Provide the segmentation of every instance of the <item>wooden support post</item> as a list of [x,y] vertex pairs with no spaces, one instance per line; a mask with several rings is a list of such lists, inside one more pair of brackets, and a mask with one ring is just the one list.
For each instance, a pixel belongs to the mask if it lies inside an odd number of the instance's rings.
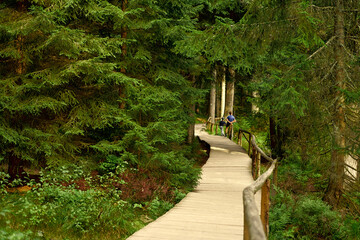
[[261,165],[261,156],[260,152],[257,152],[257,159],[256,157],[257,162],[256,163],[257,167],[256,171],[257,169],[257,179],[261,174],[260,175]]
[[240,131],[239,141],[240,145],[241,147],[242,145],[242,132]]
[[255,148],[255,146],[253,146],[252,149],[252,171],[253,179],[256,180],[257,176],[257,167],[256,165],[257,161],[256,157],[257,159],[257,152]]
[[249,134],[249,142],[248,155],[250,156],[251,142],[251,134]]
[[277,186],[277,179],[278,165],[278,161],[275,166],[275,168],[273,174],[273,185]]
[[243,239],[246,240],[250,240],[248,225],[245,215],[244,213],[244,230]]
[[267,179],[265,183],[263,184],[261,192],[261,218],[266,236],[268,236],[269,230],[269,217],[270,199],[270,179]]

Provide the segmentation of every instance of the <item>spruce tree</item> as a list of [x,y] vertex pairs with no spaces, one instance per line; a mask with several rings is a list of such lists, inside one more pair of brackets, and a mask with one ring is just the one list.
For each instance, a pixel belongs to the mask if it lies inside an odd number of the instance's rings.
[[[43,163],[48,166],[60,165],[66,162],[84,162],[100,161],[110,154],[118,155],[123,161],[128,161],[131,166],[147,166],[152,161],[176,175],[186,171],[179,166],[188,167],[190,163],[175,162],[184,157],[170,146],[186,142],[187,127],[193,120],[189,113],[189,107],[199,95],[185,76],[191,72],[191,60],[183,58],[171,51],[175,42],[181,40],[185,32],[192,31],[194,22],[191,17],[197,12],[192,2],[178,1],[174,2],[130,1],[105,1],[95,0],[87,1],[78,0],[74,1],[29,1],[19,2],[21,9],[15,1],[7,1],[1,6],[0,23],[1,65],[0,69],[1,83],[1,135],[2,153],[12,176],[21,175],[23,165]],[[176,167],[169,166],[169,162],[174,162]]]

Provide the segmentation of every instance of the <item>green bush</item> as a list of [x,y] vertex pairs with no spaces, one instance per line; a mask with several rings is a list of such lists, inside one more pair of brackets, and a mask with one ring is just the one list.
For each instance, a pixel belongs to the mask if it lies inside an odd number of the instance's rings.
[[173,205],[172,203],[160,200],[157,198],[154,199],[154,200],[150,202],[148,207],[149,215],[152,219],[155,219],[165,213],[173,207]]
[[282,189],[274,188],[278,192],[273,200],[272,198],[272,206],[270,210],[269,219],[269,225],[270,233],[269,238],[270,240],[287,239],[295,239],[295,228],[292,224],[292,217],[294,204],[294,201],[289,193],[281,190]]
[[0,171],[0,194],[2,193],[6,193],[6,188],[8,185],[10,176],[7,173]]
[[110,232],[121,232],[120,236],[127,236],[137,229],[138,225],[136,222],[139,217],[133,210],[131,205],[128,202],[121,200],[121,192],[115,185],[123,182],[113,174],[108,174],[98,177],[93,177],[83,171],[81,168],[74,165],[69,165],[56,168],[49,168],[42,172],[41,182],[33,185],[31,191],[24,193],[1,194],[0,209],[4,209],[0,212],[0,239],[35,239],[37,235],[32,233],[43,232],[45,237],[49,239],[55,236],[69,237],[71,239],[81,239],[90,234],[94,238],[103,234],[107,235]]
[[316,198],[309,198],[305,197],[297,203],[293,216],[294,222],[298,227],[298,234],[301,236],[305,236],[307,235],[313,239],[325,238],[326,239],[344,239],[346,236],[346,232],[344,228],[340,214],[330,209],[330,206],[321,200]]
[[99,165],[99,173],[101,174],[105,174],[111,172],[116,173],[114,172],[120,173],[124,171],[125,170],[128,163],[121,158],[114,155],[109,155],[105,158],[107,159]]
[[99,225],[102,229],[106,228],[111,229],[115,227],[126,227],[121,225],[127,217],[132,217],[125,214],[128,207],[127,203],[112,197],[106,192],[98,190],[90,190],[84,191],[56,186],[48,186],[45,188],[40,188],[21,197],[14,205],[16,207],[12,213],[19,219],[23,219],[18,224],[25,229],[29,227],[43,226],[56,228],[60,228],[65,232],[69,231],[75,233],[82,233],[96,230]]
[[301,240],[310,239],[348,239],[349,231],[349,224],[345,224],[341,216],[338,212],[331,210],[329,205],[328,205],[320,199],[313,197],[305,196],[296,202],[292,199],[290,193],[277,189],[277,194],[273,200],[272,198],[272,206],[270,210],[270,217],[269,221],[270,233],[269,239],[303,239]]

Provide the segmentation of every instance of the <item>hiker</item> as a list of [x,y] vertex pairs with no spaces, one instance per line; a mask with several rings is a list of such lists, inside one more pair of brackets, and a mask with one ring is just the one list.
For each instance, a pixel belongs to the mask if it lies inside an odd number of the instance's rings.
[[226,119],[227,120],[226,127],[225,133],[226,131],[227,135],[231,136],[230,135],[230,132],[232,128],[233,123],[237,121],[236,120],[234,116],[233,116],[231,111],[229,111],[229,114]]
[[222,117],[220,123],[219,121],[219,126],[221,130],[221,136],[225,136],[224,129],[225,124],[226,126],[226,122],[224,121],[224,117]]

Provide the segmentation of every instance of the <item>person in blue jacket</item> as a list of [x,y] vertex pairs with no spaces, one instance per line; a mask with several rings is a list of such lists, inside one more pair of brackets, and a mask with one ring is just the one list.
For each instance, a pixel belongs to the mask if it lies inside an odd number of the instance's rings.
[[231,111],[229,111],[229,114],[226,119],[227,121],[226,128],[225,132],[229,135],[230,135],[230,131],[231,127],[229,126],[232,126],[236,121],[235,117],[233,116]]

